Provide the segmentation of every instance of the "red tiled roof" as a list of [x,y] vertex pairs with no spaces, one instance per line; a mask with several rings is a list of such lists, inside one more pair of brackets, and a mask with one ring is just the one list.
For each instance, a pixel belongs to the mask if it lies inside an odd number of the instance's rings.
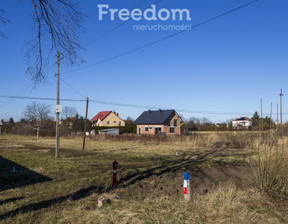
[[97,121],[99,118],[102,122],[103,119],[109,115],[112,111],[102,111],[100,112],[90,120],[93,121]]
[[236,119],[232,121],[242,121],[240,120],[244,121],[242,120],[251,121],[251,119],[247,117],[239,117]]

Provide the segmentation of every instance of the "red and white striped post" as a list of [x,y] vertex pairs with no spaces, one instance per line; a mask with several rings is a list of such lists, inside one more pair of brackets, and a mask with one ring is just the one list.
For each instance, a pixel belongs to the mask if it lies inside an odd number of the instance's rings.
[[183,186],[184,192],[184,196],[185,200],[189,201],[190,199],[190,194],[191,196],[190,191],[190,183],[189,176],[188,172],[185,172],[184,175],[184,182]]
[[115,187],[116,187],[116,181],[117,173],[118,165],[117,161],[115,161],[112,163],[113,167],[113,179],[112,186]]

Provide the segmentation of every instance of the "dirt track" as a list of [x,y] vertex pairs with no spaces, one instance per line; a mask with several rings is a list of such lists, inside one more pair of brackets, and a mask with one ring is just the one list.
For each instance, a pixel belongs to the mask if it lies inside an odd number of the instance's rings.
[[[219,165],[211,167],[205,168],[195,168],[188,171],[190,175],[192,194],[204,194],[210,191],[214,187],[222,183],[226,183],[230,182],[234,183],[237,187],[242,189],[250,186],[249,180],[252,175],[250,167],[240,164],[237,165]],[[154,174],[148,177],[138,181],[134,179],[133,191],[129,191],[122,189],[118,189],[131,200],[143,200],[148,197],[151,198],[156,197],[168,196],[172,198],[177,196],[178,198],[183,196],[183,171],[172,171],[161,174]]]

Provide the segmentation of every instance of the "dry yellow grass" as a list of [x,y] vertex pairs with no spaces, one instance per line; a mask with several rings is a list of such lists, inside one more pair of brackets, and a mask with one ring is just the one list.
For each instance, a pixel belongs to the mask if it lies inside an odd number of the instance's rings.
[[[283,201],[279,202],[274,200],[251,185],[239,186],[243,181],[239,174],[245,176],[248,168],[242,165],[267,153],[257,154],[259,148],[263,143],[258,134],[250,133],[214,133],[197,135],[167,138],[144,138],[121,136],[104,139],[98,138],[87,140],[87,151],[81,151],[82,145],[81,138],[71,139],[61,139],[61,157],[57,160],[54,156],[55,138],[41,138],[37,141],[34,137],[6,135],[0,137],[0,156],[8,167],[9,161],[19,165],[15,172],[20,178],[17,186],[12,187],[7,182],[0,185],[0,223],[7,223],[179,223],[288,223],[287,214],[287,203]],[[278,137],[272,138],[267,135],[264,145],[273,154],[280,146],[283,151],[283,158],[287,158],[288,137]],[[182,175],[185,168],[190,171],[194,189],[193,199],[189,202],[185,202],[182,197]],[[118,179],[121,180],[117,189],[111,189],[112,163],[116,159],[120,164]],[[21,177],[30,177],[38,174],[52,179],[44,182],[26,183]],[[100,194],[110,199],[111,203],[100,209],[97,208],[97,200]],[[0,165],[2,178],[13,178],[12,169]],[[118,195],[125,195],[127,199],[118,199]],[[238,174],[234,179],[229,176]]]
[[[62,211],[60,222],[63,223],[117,223],[121,224],[128,223],[201,223],[265,223],[274,224],[284,222],[288,220],[282,219],[283,217],[277,213],[277,208],[258,192],[254,190],[242,191],[236,189],[235,185],[228,183],[227,185],[219,186],[208,193],[204,195],[196,195],[189,203],[181,199],[176,200],[168,197],[164,197],[153,200],[149,198],[141,202],[135,201],[132,202],[116,199],[114,195],[104,195],[112,200],[112,204],[100,209],[96,208],[91,210],[84,206],[85,202],[79,202],[80,205],[73,208],[67,208]],[[90,200],[95,200],[96,196],[92,195]]]

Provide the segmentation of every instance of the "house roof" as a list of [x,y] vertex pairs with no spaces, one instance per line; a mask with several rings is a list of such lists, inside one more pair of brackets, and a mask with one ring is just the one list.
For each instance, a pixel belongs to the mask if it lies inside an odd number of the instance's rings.
[[239,117],[236,119],[232,121],[251,121],[251,119],[247,117]]
[[173,113],[177,113],[176,112],[175,110],[161,110],[153,111],[149,110],[144,112],[135,120],[135,124],[163,124],[168,120],[166,119],[170,118]]
[[99,118],[102,122],[112,111],[102,111],[100,112],[95,116],[90,120],[92,121],[97,121]]

